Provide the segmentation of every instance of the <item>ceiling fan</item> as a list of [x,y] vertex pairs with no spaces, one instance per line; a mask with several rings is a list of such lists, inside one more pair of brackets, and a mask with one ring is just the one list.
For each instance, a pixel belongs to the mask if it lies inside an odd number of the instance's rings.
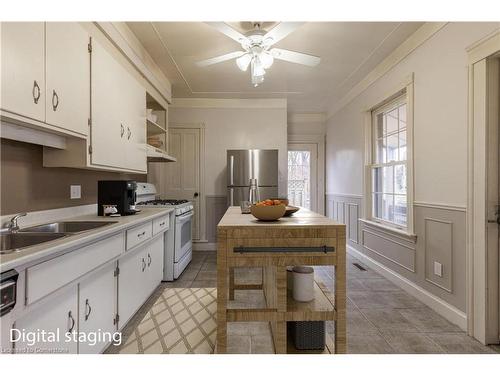
[[304,23],[300,22],[285,22],[280,23],[267,32],[261,28],[261,23],[254,23],[254,30],[248,32],[243,34],[223,22],[208,22],[208,24],[227,36],[241,44],[243,51],[235,51],[219,56],[196,62],[198,66],[203,67],[229,60],[236,59],[236,63],[239,69],[243,71],[247,71],[250,65],[252,84],[256,87],[263,82],[266,69],[270,68],[275,59],[286,61],[309,66],[315,66],[319,64],[320,58],[316,56],[278,48],[270,48],[276,43],[283,39]]

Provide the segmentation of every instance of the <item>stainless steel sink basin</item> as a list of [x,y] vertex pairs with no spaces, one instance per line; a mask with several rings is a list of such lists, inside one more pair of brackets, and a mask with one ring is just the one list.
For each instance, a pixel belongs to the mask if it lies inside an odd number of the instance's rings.
[[13,252],[24,248],[60,238],[67,236],[67,234],[63,233],[31,233],[8,232],[0,234],[0,254],[5,254]]
[[76,233],[94,229],[98,228],[115,223],[117,221],[67,221],[63,222],[58,222],[39,225],[31,227],[25,228],[19,231],[25,233],[25,232],[50,233]]

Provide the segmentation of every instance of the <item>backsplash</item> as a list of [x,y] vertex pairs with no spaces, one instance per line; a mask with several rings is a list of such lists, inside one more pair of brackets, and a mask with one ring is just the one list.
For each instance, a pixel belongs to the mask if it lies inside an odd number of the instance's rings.
[[[97,203],[97,181],[104,179],[130,179],[140,181],[147,181],[147,175],[126,174],[110,172],[68,168],[43,168],[43,150],[42,146],[5,139],[1,139],[1,155],[0,168],[1,174],[0,197],[0,216],[19,212],[43,210]],[[70,185],[81,185],[81,199],[70,199]]]

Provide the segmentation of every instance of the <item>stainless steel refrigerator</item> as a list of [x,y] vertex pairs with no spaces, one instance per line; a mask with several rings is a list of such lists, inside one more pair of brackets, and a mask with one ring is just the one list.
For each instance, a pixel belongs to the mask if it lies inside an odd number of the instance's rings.
[[248,200],[250,184],[250,179],[256,178],[259,189],[260,199],[278,198],[278,150],[262,150],[254,149],[252,150],[227,150],[227,177],[228,199],[228,205],[233,206],[239,205],[241,201]]

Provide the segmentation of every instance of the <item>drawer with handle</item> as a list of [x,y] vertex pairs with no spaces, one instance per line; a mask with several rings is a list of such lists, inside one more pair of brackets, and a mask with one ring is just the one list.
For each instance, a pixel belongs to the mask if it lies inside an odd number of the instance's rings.
[[169,229],[169,215],[167,215],[153,220],[153,236],[154,236],[159,233],[168,229]]
[[126,242],[126,249],[128,250],[145,241],[152,237],[152,222],[150,221],[146,223],[128,230],[127,229]]

